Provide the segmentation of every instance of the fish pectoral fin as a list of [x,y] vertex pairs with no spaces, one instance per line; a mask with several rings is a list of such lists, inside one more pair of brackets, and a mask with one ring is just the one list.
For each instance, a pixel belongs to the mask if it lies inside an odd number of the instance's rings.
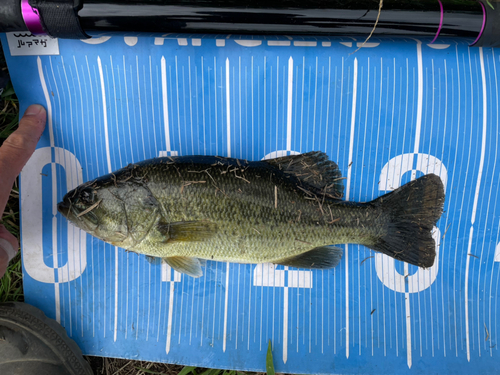
[[179,272],[183,273],[195,278],[201,277],[204,274],[201,268],[201,264],[198,258],[187,257],[177,256],[172,257],[167,257],[163,259],[167,264],[175,270]]
[[167,223],[158,223],[158,229],[165,239],[164,243],[181,242],[191,242],[202,241],[210,238],[217,233],[217,225],[209,221],[202,220],[204,221],[191,221]]
[[339,264],[343,254],[343,250],[341,248],[332,246],[323,246],[321,247],[317,247],[304,253],[291,257],[278,260],[272,263],[286,266],[290,266],[298,268],[306,268],[323,269],[334,268]]

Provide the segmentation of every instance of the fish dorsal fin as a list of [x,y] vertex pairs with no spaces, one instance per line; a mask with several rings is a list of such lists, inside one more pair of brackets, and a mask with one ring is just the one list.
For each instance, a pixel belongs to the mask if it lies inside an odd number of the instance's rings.
[[158,224],[157,228],[164,238],[164,243],[183,242],[194,242],[206,240],[214,235],[217,231],[217,225],[209,221],[191,221],[167,223],[162,219]]
[[195,278],[201,277],[204,274],[201,268],[201,264],[198,258],[187,257],[179,256],[174,256],[172,257],[168,257],[162,258],[166,263],[175,270],[179,272],[183,273]]
[[337,266],[342,258],[343,252],[342,248],[331,246],[321,246],[323,247],[318,247],[293,257],[285,258],[272,263],[300,268],[305,268],[324,269],[333,268]]
[[313,188],[315,194],[324,194],[333,198],[338,199],[342,198],[344,189],[342,176],[338,166],[335,162],[329,160],[327,155],[320,151],[314,151],[303,154],[286,156],[267,160],[263,160],[267,163],[279,169],[285,173],[294,176],[309,187]]

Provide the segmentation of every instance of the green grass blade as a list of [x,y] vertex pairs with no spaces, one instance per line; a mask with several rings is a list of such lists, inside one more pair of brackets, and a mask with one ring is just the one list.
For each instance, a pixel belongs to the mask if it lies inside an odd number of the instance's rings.
[[1,96],[2,99],[10,99],[11,96],[15,95],[15,92],[13,86],[11,82],[9,82],[5,88]]
[[180,375],[185,375],[189,374],[195,370],[196,368],[196,366],[186,366],[177,374]]
[[19,253],[9,264],[6,273],[2,279],[0,279],[0,302],[24,302],[24,297],[22,283],[22,272],[21,257]]
[[272,351],[271,340],[269,340],[268,347],[268,349],[266,359],[266,371],[268,375],[275,375],[275,371],[274,369]]
[[18,118],[17,116],[13,117],[5,116],[2,121],[7,121],[2,127],[0,130],[0,139],[4,139],[8,137],[15,129],[18,123]]
[[141,371],[145,373],[157,375],[166,375],[165,373],[161,372],[154,371],[140,367],[135,366],[136,369]]
[[221,371],[222,373],[222,370],[214,369],[207,369],[207,370],[201,373],[200,375],[218,375]]

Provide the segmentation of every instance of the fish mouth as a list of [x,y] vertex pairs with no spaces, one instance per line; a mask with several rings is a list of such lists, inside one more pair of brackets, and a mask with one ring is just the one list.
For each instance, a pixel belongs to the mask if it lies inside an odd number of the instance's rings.
[[61,202],[57,204],[57,209],[64,217],[68,217],[68,216],[70,209],[71,204],[68,198],[66,197],[64,197],[62,202]]

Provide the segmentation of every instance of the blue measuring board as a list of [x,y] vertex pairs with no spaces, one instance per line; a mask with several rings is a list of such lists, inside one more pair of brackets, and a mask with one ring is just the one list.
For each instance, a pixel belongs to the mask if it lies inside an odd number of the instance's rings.
[[[172,35],[135,36],[103,35],[86,42],[7,34],[1,37],[12,78],[23,110],[31,103],[42,103],[48,110],[48,124],[35,153],[21,174],[22,238],[25,299],[61,323],[86,354],[242,370],[264,371],[268,340],[272,341],[276,371],[291,373],[441,374],[498,373],[500,320],[500,209],[499,51],[468,47],[468,40],[454,40],[374,39],[365,44],[354,39]],[[203,277],[196,279],[175,272],[166,265],[150,264],[145,257],[108,245],[72,227],[55,209],[65,192],[84,182],[132,163],[153,157],[196,154],[229,156],[254,160],[310,151],[323,150],[339,165],[345,179],[345,199],[355,201],[369,201],[421,175],[431,172],[441,177],[446,189],[445,211],[433,232],[438,256],[433,267],[422,269],[396,261],[358,245],[347,245],[341,265],[331,270],[304,270],[266,264],[250,265],[208,262]]]

